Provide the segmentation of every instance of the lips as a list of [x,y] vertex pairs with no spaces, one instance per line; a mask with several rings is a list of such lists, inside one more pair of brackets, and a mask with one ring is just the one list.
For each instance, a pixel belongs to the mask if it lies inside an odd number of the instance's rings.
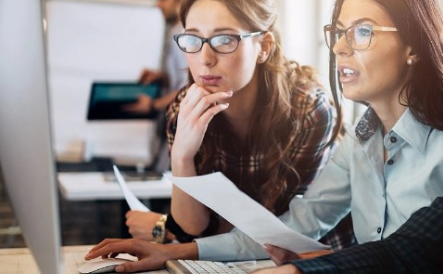
[[203,84],[206,85],[217,85],[222,79],[222,77],[213,75],[202,75],[204,76],[200,76],[200,78]]
[[349,83],[357,79],[360,74],[360,72],[356,70],[351,67],[347,66],[340,66],[338,67],[340,76],[340,81],[342,84],[347,83]]

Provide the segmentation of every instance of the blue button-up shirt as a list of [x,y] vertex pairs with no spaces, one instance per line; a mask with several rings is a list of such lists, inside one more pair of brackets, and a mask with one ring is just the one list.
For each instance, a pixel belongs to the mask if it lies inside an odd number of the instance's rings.
[[[399,228],[416,210],[431,203],[435,198],[443,195],[443,132],[418,122],[408,108],[394,127],[386,135],[382,137],[381,125],[373,111],[369,108],[356,127],[356,133],[347,133],[324,169],[302,198],[294,197],[290,204],[290,210],[280,217],[288,226],[312,238],[317,239],[334,227],[337,222],[351,210],[355,234],[359,243],[383,239]],[[267,256],[261,247],[239,231],[235,230],[227,234],[197,240],[200,259],[236,260],[262,258]],[[384,146],[388,154],[387,161],[384,161]]]

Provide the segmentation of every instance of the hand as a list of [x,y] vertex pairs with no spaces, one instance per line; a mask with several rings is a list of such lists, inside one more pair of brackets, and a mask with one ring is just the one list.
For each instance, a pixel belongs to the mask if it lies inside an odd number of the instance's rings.
[[140,94],[137,99],[137,102],[129,104],[125,104],[121,109],[124,111],[142,114],[151,112],[154,108],[154,100],[150,97],[146,95],[142,94]]
[[180,105],[180,109],[177,120],[177,130],[171,152],[171,156],[174,172],[174,161],[193,163],[194,157],[201,145],[207,129],[208,125],[215,115],[228,108],[228,103],[217,103],[224,101],[232,96],[233,92],[222,92],[212,93],[194,84],[189,88],[185,97]]
[[179,244],[172,244],[166,245],[153,243],[138,239],[106,239],[91,249],[89,253],[85,256],[85,260],[90,260],[99,257],[104,258],[115,257],[122,253],[126,253],[138,258],[138,261],[125,263],[116,267],[115,272],[133,272],[145,270],[152,270],[164,268],[166,260],[175,259],[197,259],[198,255],[197,243]]
[[273,267],[265,268],[251,272],[251,274],[302,274],[295,266],[291,264],[286,264],[288,265],[285,265],[277,267]]
[[85,257],[85,261],[99,257],[104,258],[114,258],[121,253],[127,253],[138,258],[138,261],[125,263],[115,268],[116,272],[133,272],[143,270],[147,270],[163,268],[165,262],[169,259],[162,247],[165,245],[160,245],[137,239],[106,239],[91,249]]
[[151,70],[144,68],[146,69],[143,69],[139,77],[139,82],[145,85],[146,85],[154,81],[161,79],[165,78],[164,77],[163,73],[157,71]]
[[332,253],[332,251],[328,250],[323,250],[298,254],[287,250],[282,248],[267,244],[265,248],[271,259],[276,265],[281,265],[286,262],[298,259],[308,259]]
[[131,210],[126,213],[126,225],[128,226],[129,232],[133,238],[144,239],[142,240],[152,241],[153,239],[152,235],[152,231],[156,223],[162,215],[158,213],[152,212],[147,212],[135,211]]

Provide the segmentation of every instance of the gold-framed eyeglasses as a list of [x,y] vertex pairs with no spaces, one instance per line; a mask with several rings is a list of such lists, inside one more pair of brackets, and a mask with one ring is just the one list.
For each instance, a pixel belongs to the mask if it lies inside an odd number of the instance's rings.
[[399,31],[394,27],[376,26],[368,24],[357,24],[350,27],[344,30],[339,29],[329,24],[324,27],[324,34],[326,43],[329,49],[333,49],[335,45],[342,36],[345,35],[346,41],[351,48],[355,50],[364,50],[368,48],[371,43],[372,35],[375,31],[388,32],[394,32]]
[[233,35],[235,34],[223,34],[217,35],[207,38],[200,37],[196,35],[190,34],[177,34],[173,36],[174,39],[179,47],[183,52],[190,53],[195,53],[199,52],[202,48],[204,43],[208,43],[211,48],[217,53],[228,54],[234,52],[238,48],[239,42],[245,38],[261,35],[265,32],[261,31],[260,32],[256,32],[245,34]]

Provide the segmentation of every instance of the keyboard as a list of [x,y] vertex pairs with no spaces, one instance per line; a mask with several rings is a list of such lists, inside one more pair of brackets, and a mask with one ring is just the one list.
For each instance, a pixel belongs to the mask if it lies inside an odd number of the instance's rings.
[[166,269],[172,274],[219,274],[217,273],[226,274],[246,274],[247,272],[242,269],[238,266],[232,263],[226,263],[210,261],[190,260],[170,260],[166,262]]

